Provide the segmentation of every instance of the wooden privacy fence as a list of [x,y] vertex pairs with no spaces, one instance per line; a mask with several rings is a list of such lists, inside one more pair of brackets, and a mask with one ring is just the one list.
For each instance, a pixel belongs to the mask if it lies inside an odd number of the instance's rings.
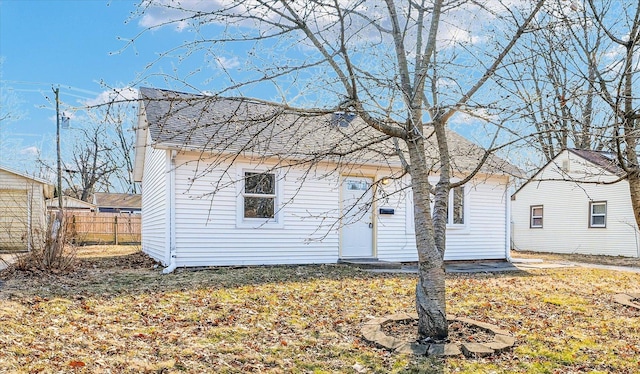
[[140,243],[141,239],[141,214],[114,213],[75,212],[68,211],[65,212],[67,234],[67,238],[78,244],[129,244]]

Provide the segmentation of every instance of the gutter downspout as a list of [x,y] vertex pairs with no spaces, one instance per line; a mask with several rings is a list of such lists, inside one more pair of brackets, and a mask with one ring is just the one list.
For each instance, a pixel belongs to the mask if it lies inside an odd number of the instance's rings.
[[177,155],[177,151],[173,150],[171,152],[169,174],[169,214],[168,225],[170,252],[170,261],[169,266],[162,270],[162,274],[170,274],[177,268],[176,255],[175,230],[175,159]]
[[513,187],[507,185],[505,190],[506,194],[506,199],[505,210],[506,208],[505,217],[505,257],[507,261],[511,263],[512,259],[510,255],[511,245],[511,232],[512,228],[511,215],[511,197],[513,193]]

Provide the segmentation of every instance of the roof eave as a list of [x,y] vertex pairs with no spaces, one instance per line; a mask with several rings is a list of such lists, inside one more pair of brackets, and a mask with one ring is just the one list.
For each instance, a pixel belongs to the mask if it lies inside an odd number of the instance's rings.
[[141,182],[143,177],[144,165],[146,155],[146,151],[149,129],[149,125],[147,121],[146,114],[143,101],[141,99],[139,107],[138,125],[136,128],[136,138],[134,162],[133,175],[134,182]]

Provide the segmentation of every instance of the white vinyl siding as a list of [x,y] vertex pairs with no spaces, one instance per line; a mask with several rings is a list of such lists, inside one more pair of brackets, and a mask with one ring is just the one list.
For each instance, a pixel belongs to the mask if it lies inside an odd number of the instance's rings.
[[12,189],[0,188],[0,250],[26,250],[28,247],[28,236],[30,229],[30,214],[28,194],[26,189]]
[[169,171],[167,165],[169,156],[168,151],[155,149],[151,147],[146,147],[146,152],[144,168],[144,177],[142,181],[142,250],[150,256],[166,265],[169,263],[169,243],[167,234],[169,229],[168,205],[169,197]]
[[46,229],[45,184],[8,171],[0,169],[0,250],[23,250],[30,249],[31,244],[42,245]]
[[[445,260],[506,259],[507,224],[506,209],[507,189],[508,177],[496,177],[480,176],[465,185],[464,190],[464,224],[453,224],[447,225]],[[378,259],[392,261],[417,261],[417,252],[415,244],[415,239],[411,197],[405,203],[404,194],[395,194],[396,198],[390,201],[390,205],[396,209],[395,215],[389,216],[383,215],[378,217]],[[410,195],[410,189],[406,188],[406,193]]]
[[[171,231],[167,222],[169,218],[169,156],[167,151],[152,151],[146,155],[143,186],[143,247],[146,252],[167,263],[170,239],[167,234],[174,231],[176,263],[177,267],[194,266],[284,264],[336,263],[340,254],[340,200],[341,196],[340,175],[332,163],[309,170],[294,168],[275,169],[277,177],[278,225],[237,225],[243,211],[241,203],[243,172],[248,170],[269,171],[275,165],[263,160],[255,161],[247,158],[235,160],[234,166],[220,161],[203,159],[201,153],[179,153],[175,160],[175,227]],[[505,259],[506,239],[506,185],[509,177],[482,176],[464,186],[463,224],[448,226],[445,260]],[[408,179],[377,187],[373,206],[374,218],[374,256],[381,260],[396,261],[417,261],[414,230],[407,229],[407,196],[411,189],[397,190],[410,185]],[[393,172],[381,168],[362,167],[357,170],[363,176],[375,176],[374,181]],[[379,215],[379,208],[393,209],[394,214]]]
[[[512,239],[513,249],[547,252],[639,257],[640,253],[638,246],[637,229],[632,208],[628,184],[625,180],[612,184],[583,183],[568,181],[556,181],[547,179],[558,179],[562,174],[559,167],[564,166],[572,172],[572,177],[577,179],[586,176],[592,180],[596,177],[603,181],[616,181],[618,177],[589,166],[577,155],[564,151],[539,174],[538,178],[548,180],[529,182],[516,193],[512,206],[513,235]],[[606,201],[606,229],[589,228],[590,212],[590,202],[600,202]],[[530,205],[544,204],[544,229],[529,230]]]
[[506,259],[507,242],[507,215],[506,206],[508,177],[496,177],[479,176],[466,185],[466,199],[468,218],[465,223],[464,229],[456,230],[452,227],[447,230],[445,260]]
[[[279,171],[282,194],[280,205],[282,226],[275,229],[266,225],[251,227],[237,226],[238,204],[238,183],[242,183],[235,173],[224,172],[228,165],[222,165],[214,170],[196,178],[200,173],[198,167],[202,168],[206,160],[187,162],[199,154],[178,155],[176,164],[180,165],[176,171],[176,242],[178,266],[239,265],[266,264],[337,263],[339,241],[338,228],[335,224],[339,218],[339,196],[340,190],[338,177],[318,168],[315,173],[305,174],[304,170],[290,169]],[[249,159],[238,161],[234,168],[245,170],[268,169],[271,165],[253,166]],[[224,186],[215,192],[215,186]]]

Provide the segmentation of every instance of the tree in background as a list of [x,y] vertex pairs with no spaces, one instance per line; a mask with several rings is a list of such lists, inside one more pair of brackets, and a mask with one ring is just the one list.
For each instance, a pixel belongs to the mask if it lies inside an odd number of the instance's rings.
[[[448,127],[453,117],[463,112],[487,124],[500,123],[501,102],[488,85],[522,35],[526,32],[544,1],[529,2],[495,1],[480,2],[431,0],[411,1],[305,1],[267,0],[197,3],[147,0],[139,5],[140,21],[151,29],[172,25],[179,30],[188,29],[194,37],[192,41],[160,55],[165,57],[182,52],[180,58],[204,57],[204,65],[220,66],[227,85],[217,90],[216,94],[235,93],[239,96],[250,96],[256,90],[267,89],[282,102],[285,109],[308,115],[311,106],[323,107],[319,112],[349,112],[358,116],[378,138],[392,139],[396,146],[395,156],[404,161],[405,169],[411,176],[419,267],[419,278],[416,290],[416,306],[419,317],[419,335],[424,338],[441,339],[449,335],[445,307],[445,278],[443,262],[449,191],[468,182],[490,156],[490,152],[478,155],[476,168],[458,181],[453,182]],[[188,85],[198,71],[182,76],[175,76],[175,81]],[[426,145],[430,140],[436,146],[430,150],[436,161],[426,157]],[[500,131],[493,128],[487,137],[494,140]],[[438,183],[432,184],[428,178],[432,174],[438,174]],[[232,46],[241,54],[233,56]],[[358,149],[341,152],[340,157]],[[317,157],[338,156],[327,153]],[[367,147],[373,148],[377,143],[368,143]]]
[[84,201],[90,201],[94,193],[98,191],[108,191],[111,186],[110,177],[118,170],[119,166],[114,163],[110,154],[113,150],[105,139],[108,139],[108,130],[105,124],[98,124],[87,128],[78,129],[82,134],[75,143],[68,159],[63,162],[63,178],[67,187],[66,194]]
[[[95,192],[114,192],[137,193],[138,187],[132,178],[133,168],[134,137],[133,128],[137,111],[137,91],[131,88],[110,89],[98,97],[84,102],[82,106],[68,109],[70,119],[67,127],[63,127],[62,136],[63,183],[64,181],[63,194],[89,202]],[[44,157],[41,152],[37,160],[46,178],[56,174],[55,159]]]
[[598,96],[598,91],[594,85],[597,65],[606,59],[603,43],[604,33],[601,29],[592,27],[587,9],[567,0],[550,0],[536,21],[538,31],[526,36],[528,43],[521,43],[514,55],[526,63],[515,63],[505,70],[503,78],[504,87],[512,87],[512,97],[519,101],[516,105],[522,106],[523,120],[530,124],[534,131],[532,144],[539,149],[545,162],[552,160],[561,149],[572,148],[598,150],[609,149],[612,144],[611,119]]
[[110,150],[104,154],[116,168],[109,176],[109,184],[116,192],[137,193],[139,189],[138,185],[133,181],[134,127],[136,123],[137,105],[137,91],[127,87],[119,89],[111,88],[105,96],[98,101],[89,103],[87,114],[92,123],[100,123],[105,125],[105,136],[102,140],[103,146]]
[[554,0],[548,2],[546,10],[537,21],[539,31],[527,36],[530,43],[520,45],[516,55],[528,63],[513,65],[501,76],[503,87],[513,87],[511,95],[524,102],[526,119],[535,130],[535,142],[529,143],[536,145],[546,161],[550,161],[560,150],[567,148],[577,148],[611,152],[626,174],[637,226],[640,227],[640,168],[638,164],[638,140],[640,132],[640,114],[638,104],[640,29],[640,4],[636,1],[596,1],[592,0],[574,1]]
[[594,68],[594,76],[593,85],[599,96],[604,102],[610,116],[613,135],[612,149],[615,153],[620,167],[625,171],[629,187],[636,223],[640,228],[640,168],[638,158],[638,141],[640,137],[640,112],[638,92],[639,77],[640,21],[640,3],[636,1],[600,1],[586,0],[584,6],[589,17],[587,21],[591,29],[597,29],[604,34],[602,51],[600,55],[590,52],[587,48],[583,48],[583,57],[587,59]]

